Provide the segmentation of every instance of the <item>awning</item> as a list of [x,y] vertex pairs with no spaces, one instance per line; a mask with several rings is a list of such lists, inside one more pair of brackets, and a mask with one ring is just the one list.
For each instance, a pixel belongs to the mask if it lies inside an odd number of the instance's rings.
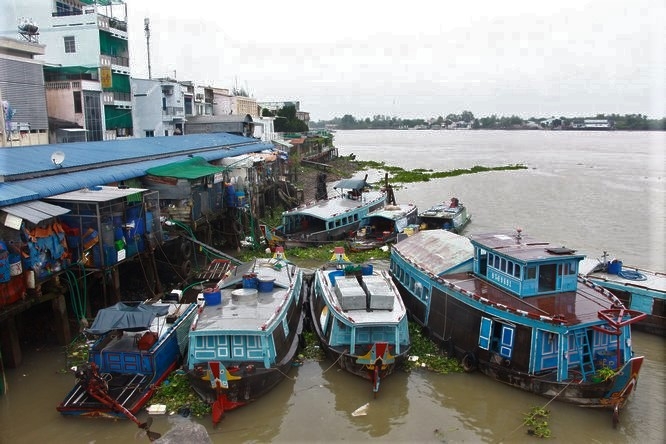
[[209,163],[202,157],[193,157],[193,158],[180,162],[176,162],[161,166],[151,168],[146,170],[147,175],[162,177],[169,177],[181,179],[196,179],[207,176],[216,174],[225,171],[224,167],[215,166]]
[[[68,213],[71,210],[58,206],[37,200],[4,207],[0,209],[9,215],[26,220],[35,224],[39,223],[42,221]],[[10,225],[7,225],[7,219],[5,216],[5,225],[14,227],[13,223],[11,223],[16,221],[10,221]]]
[[148,189],[136,188],[124,188],[108,186],[95,186],[83,189],[48,197],[49,200],[63,201],[90,202],[95,202],[95,203],[112,201],[113,199],[123,198],[146,191]]

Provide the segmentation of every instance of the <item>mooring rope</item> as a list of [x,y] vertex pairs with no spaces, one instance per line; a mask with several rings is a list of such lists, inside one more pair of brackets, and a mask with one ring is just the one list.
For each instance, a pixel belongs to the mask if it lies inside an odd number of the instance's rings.
[[[571,381],[570,381],[557,393],[545,404],[543,405],[542,409],[544,409],[553,401],[565,390],[569,387],[568,386],[574,382],[573,378]],[[499,441],[502,442],[508,438],[521,428],[527,424],[524,420],[523,422],[506,436],[505,439]]]

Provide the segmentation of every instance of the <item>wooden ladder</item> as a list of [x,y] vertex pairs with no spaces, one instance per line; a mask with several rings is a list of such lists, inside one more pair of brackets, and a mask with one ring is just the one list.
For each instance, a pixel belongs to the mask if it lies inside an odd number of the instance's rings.
[[579,353],[580,359],[581,372],[583,381],[586,381],[588,375],[593,375],[596,371],[587,334],[585,330],[579,329],[574,332],[574,336],[576,344],[576,347]]

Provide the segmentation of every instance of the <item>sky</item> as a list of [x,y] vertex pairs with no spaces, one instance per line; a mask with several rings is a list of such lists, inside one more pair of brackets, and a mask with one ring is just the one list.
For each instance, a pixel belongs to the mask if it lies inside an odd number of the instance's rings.
[[300,101],[301,110],[310,112],[311,120],[328,120],[348,114],[360,119],[377,115],[405,118],[431,118],[469,110],[477,117],[517,115],[521,117],[593,116],[599,113],[644,114],[652,118],[666,118],[666,3],[662,0],[560,0],[553,2],[515,0],[419,1],[338,0],[334,2],[258,0],[239,2],[214,0],[126,0],[132,76],[148,78],[148,61],[143,18],[150,18],[150,61],[152,78],[168,76],[206,86],[243,88],[259,101]]

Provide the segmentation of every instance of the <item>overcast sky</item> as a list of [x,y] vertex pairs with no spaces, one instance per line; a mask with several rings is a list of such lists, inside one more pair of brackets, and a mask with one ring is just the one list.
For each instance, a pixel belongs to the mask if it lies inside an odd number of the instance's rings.
[[405,118],[427,118],[470,110],[478,117],[518,115],[522,117],[591,116],[600,113],[641,113],[653,118],[666,117],[666,3],[662,0],[558,0],[554,2],[513,0],[419,1],[368,0],[308,1],[263,1],[231,2],[215,0],[127,0],[132,76],[148,78],[144,18],[150,18],[150,56],[152,77],[170,77],[223,88],[242,87],[259,101],[299,100],[303,111],[309,111],[314,121],[350,114],[359,119],[380,114]]

